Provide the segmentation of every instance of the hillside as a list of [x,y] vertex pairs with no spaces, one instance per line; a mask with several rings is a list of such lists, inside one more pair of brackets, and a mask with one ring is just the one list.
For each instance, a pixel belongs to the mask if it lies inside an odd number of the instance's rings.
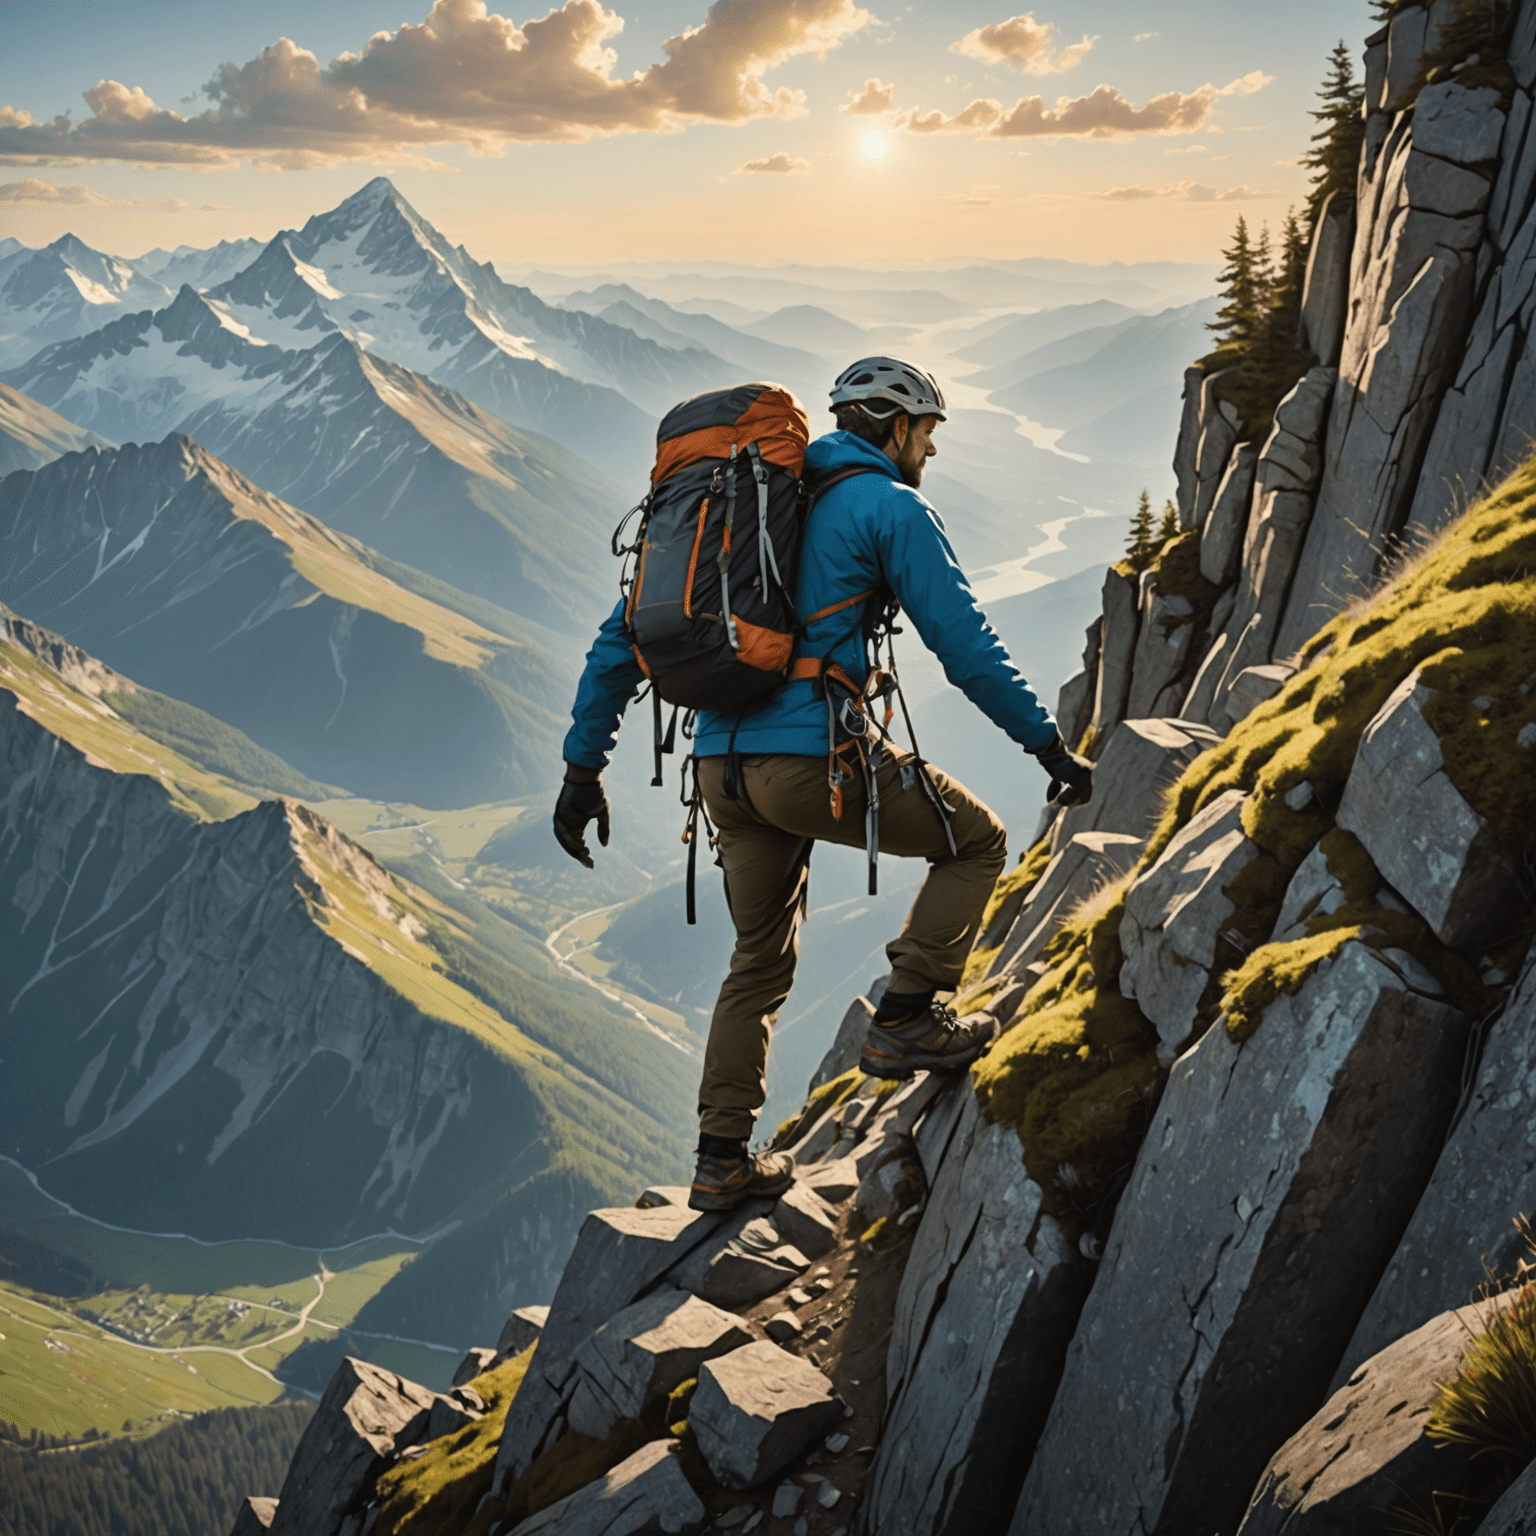
[[65,453],[92,447],[109,447],[105,440],[77,426],[8,385],[0,384],[0,478],[16,470],[34,469]]
[[461,1242],[489,1217],[500,1242],[521,1223],[533,1241],[502,1248],[502,1281],[478,1280],[462,1312],[411,1313],[411,1332],[459,1336],[503,1295],[548,1288],[578,1210],[627,1187],[634,1167],[674,1166],[682,1109],[669,1045],[558,972],[541,948],[484,911],[475,926],[380,866],[315,815],[287,801],[255,804],[125,723],[108,705],[117,693],[86,659],[31,635],[3,676],[5,813],[0,878],[7,892],[0,989],[9,1001],[0,1040],[5,1155],[42,1172],[44,1187],[83,1212],[144,1229],[334,1245],[368,1232],[432,1233],[453,1222]]
[[0,599],[132,678],[229,723],[313,779],[381,798],[444,806],[511,798],[542,782],[557,751],[560,706],[570,686],[568,670],[543,647],[493,631],[389,579],[370,550],[259,489],[185,437],[158,444],[68,455],[36,472],[0,481]]

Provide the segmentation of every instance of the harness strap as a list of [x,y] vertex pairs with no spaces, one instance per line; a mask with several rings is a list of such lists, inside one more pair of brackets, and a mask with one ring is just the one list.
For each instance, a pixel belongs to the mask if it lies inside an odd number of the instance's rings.
[[737,496],[736,487],[736,468],[737,448],[733,443],[725,471],[726,502],[722,543],[716,562],[721,586],[722,616],[732,650],[740,652],[740,644],[734,617],[731,610],[729,583],[730,548]]

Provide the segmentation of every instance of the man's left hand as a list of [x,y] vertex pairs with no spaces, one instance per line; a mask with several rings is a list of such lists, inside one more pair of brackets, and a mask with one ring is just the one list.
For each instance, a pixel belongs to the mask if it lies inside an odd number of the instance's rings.
[[1046,800],[1064,808],[1090,802],[1092,791],[1093,764],[1087,759],[1068,750],[1058,732],[1052,743],[1033,754],[1050,777]]

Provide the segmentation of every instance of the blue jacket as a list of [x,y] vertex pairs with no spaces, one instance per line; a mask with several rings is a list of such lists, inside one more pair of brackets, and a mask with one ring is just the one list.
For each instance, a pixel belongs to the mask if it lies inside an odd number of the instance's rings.
[[[807,474],[815,479],[856,464],[871,464],[883,473],[857,475],[834,486],[816,505],[802,544],[797,605],[802,618],[879,586],[882,576],[901,604],[905,619],[941,662],[949,681],[1026,750],[1040,750],[1052,742],[1057,728],[986,620],[954,555],[938,513],[919,492],[905,485],[888,456],[850,433],[836,431],[811,442],[806,455]],[[597,770],[606,765],[624,709],[644,682],[625,630],[622,599],[601,627],[585,662],[562,755],[567,762]],[[735,748],[745,754],[825,755],[828,750],[827,704],[815,698],[811,680],[791,681],[741,722]],[[854,606],[811,624],[801,654],[833,657],[856,682],[867,674],[860,629],[861,606]],[[725,754],[738,713],[705,711],[698,716],[694,749],[700,757]]]

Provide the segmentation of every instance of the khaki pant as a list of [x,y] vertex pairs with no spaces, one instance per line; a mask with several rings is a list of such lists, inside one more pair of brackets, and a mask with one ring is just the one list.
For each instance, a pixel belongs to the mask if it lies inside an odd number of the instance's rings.
[[[701,758],[698,771],[707,809],[719,832],[727,898],[736,930],[736,946],[714,1011],[704,1062],[699,1105],[702,1132],[723,1137],[749,1139],[766,1096],[766,1063],[773,1026],[791,988],[798,955],[799,907],[812,845],[817,840],[862,847],[865,841],[865,790],[858,770],[845,784],[842,818],[832,817],[825,759],[783,754],[741,758],[743,791],[735,801],[723,795],[724,757]],[[956,852],[951,855],[939,814],[910,770],[902,781],[911,754],[893,750],[878,770],[880,852],[928,859],[930,867],[899,936],[888,945],[893,991],[913,992],[956,987],[974,940],[982,912],[1006,859],[1006,831],[994,813],[958,783],[930,767],[934,782],[948,807]]]

